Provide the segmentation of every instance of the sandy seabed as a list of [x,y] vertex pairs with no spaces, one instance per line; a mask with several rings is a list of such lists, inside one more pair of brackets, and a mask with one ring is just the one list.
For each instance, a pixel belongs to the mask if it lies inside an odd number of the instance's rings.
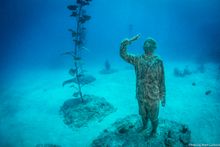
[[[73,147],[89,146],[94,139],[106,128],[108,127],[118,119],[133,114],[138,114],[138,108],[137,101],[135,97],[135,74],[133,68],[126,68],[126,64],[116,68],[117,72],[107,75],[98,74],[101,68],[95,67],[88,68],[88,72],[96,77],[96,81],[88,85],[83,88],[84,93],[105,97],[107,101],[116,107],[117,111],[108,116],[101,122],[91,122],[88,126],[73,130],[66,126],[59,114],[60,108],[64,101],[70,98],[74,90],[67,86],[62,88],[62,82],[67,79],[71,78],[68,74],[68,70],[39,70],[23,71],[19,72],[7,86],[1,89],[1,97],[2,101],[0,105],[0,135],[1,139],[0,144],[2,146],[30,147],[39,144],[55,144],[67,147],[75,146]],[[218,66],[214,64],[205,64],[205,73],[194,73],[183,78],[173,76],[173,70],[175,67],[184,68],[185,65],[190,65],[189,68],[193,70],[196,69],[196,65],[183,63],[165,63],[167,95],[167,103],[165,108],[160,108],[160,118],[176,121],[188,125],[192,132],[192,142],[195,144],[220,144],[220,95],[218,73],[219,75]],[[207,90],[211,90],[210,95],[204,95]],[[195,82],[195,87],[191,84]]]

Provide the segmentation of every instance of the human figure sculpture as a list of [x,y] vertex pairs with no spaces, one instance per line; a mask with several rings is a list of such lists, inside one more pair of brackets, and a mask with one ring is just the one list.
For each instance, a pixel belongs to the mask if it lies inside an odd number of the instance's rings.
[[139,109],[139,113],[142,119],[143,126],[142,127],[140,131],[147,129],[148,124],[148,120],[150,120],[152,125],[151,137],[152,136],[156,136],[158,124],[158,120],[160,101],[163,107],[165,107],[166,100],[165,97],[166,92],[165,83],[164,69],[163,62],[158,56],[154,55],[154,52],[157,47],[156,45],[156,41],[154,39],[150,38],[146,39],[144,43],[143,48],[145,53],[142,55],[138,56],[127,53],[127,48],[133,41],[137,40],[140,36],[141,35],[137,35],[130,39],[125,39],[121,42],[120,49],[120,56],[127,62],[133,65],[134,65],[136,76],[136,97],[138,101]]

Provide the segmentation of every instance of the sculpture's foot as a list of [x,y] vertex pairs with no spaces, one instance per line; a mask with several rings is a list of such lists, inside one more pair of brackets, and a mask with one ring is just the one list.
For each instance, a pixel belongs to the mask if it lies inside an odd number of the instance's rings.
[[158,119],[154,121],[152,121],[152,130],[150,134],[150,137],[156,137],[157,133],[158,121]]
[[143,125],[143,126],[137,129],[137,132],[141,133],[142,132],[146,130],[148,128],[147,125]]
[[150,134],[150,138],[155,138],[157,135],[157,131],[156,130],[152,130]]

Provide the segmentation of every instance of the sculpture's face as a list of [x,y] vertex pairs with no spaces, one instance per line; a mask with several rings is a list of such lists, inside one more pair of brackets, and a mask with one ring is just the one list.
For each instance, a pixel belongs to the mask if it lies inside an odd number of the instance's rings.
[[150,38],[151,39],[147,39],[144,44],[143,48],[144,48],[145,53],[153,53],[156,48],[156,44],[155,40],[154,40]]
[[150,41],[147,40],[144,45],[145,48],[151,48],[152,44],[151,45]]

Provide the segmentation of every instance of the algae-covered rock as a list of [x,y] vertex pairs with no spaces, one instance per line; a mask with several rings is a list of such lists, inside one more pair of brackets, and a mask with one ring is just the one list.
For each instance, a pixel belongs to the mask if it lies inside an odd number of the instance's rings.
[[112,147],[116,146],[125,147],[137,147],[135,146],[142,147],[182,147],[186,146],[190,143],[191,139],[191,133],[187,126],[185,125],[180,124],[176,122],[163,119],[162,118],[159,122],[158,131],[156,137],[151,137],[150,134],[150,127],[144,131],[140,132],[139,129],[142,126],[140,117],[137,115],[131,115],[119,120],[118,120],[114,123],[108,128],[103,131],[97,138],[93,140],[91,146],[96,147],[101,147],[105,146]]
[[60,114],[62,115],[64,123],[70,127],[71,128],[79,128],[87,125],[89,122],[94,121],[98,121],[98,122],[102,121],[104,117],[117,110],[112,106],[112,105],[105,100],[105,98],[91,95],[86,95],[82,98],[84,98],[84,102],[82,102],[80,98],[72,99],[70,99],[64,102],[60,109]]

